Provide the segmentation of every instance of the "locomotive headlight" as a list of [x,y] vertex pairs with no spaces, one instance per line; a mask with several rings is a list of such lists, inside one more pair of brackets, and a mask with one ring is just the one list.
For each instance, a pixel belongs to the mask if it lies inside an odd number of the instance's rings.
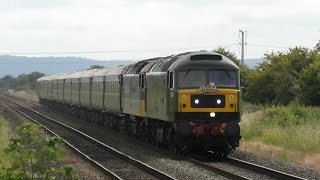
[[197,99],[196,98],[194,102],[196,103],[194,104],[199,104],[199,100]]
[[217,101],[217,104],[221,104],[221,100],[219,98]]
[[213,112],[211,112],[210,115],[210,117],[215,117],[215,113]]

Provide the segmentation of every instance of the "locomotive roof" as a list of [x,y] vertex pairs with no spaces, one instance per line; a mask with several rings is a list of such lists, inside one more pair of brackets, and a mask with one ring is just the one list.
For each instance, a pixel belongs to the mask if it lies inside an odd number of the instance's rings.
[[165,72],[170,69],[187,69],[191,67],[205,67],[220,68],[235,69],[239,69],[237,65],[233,61],[226,57],[220,54],[212,52],[206,51],[199,51],[195,52],[187,52],[180,54],[170,56],[166,57],[161,57],[150,59],[143,60],[136,63],[128,67],[128,70],[123,74],[138,74],[141,72]]
[[226,57],[220,54],[212,52],[204,51],[197,51],[199,52],[195,52],[189,53],[181,57],[172,64],[169,69],[189,69],[190,67],[197,68],[197,67],[201,68],[205,67],[210,68],[218,68],[235,69],[239,69],[239,68],[233,61]]

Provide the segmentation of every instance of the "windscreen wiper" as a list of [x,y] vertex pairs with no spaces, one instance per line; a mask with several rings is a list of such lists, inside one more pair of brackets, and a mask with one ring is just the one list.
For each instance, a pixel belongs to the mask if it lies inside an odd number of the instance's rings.
[[190,71],[192,69],[188,69],[186,73],[181,81],[181,84],[183,82],[186,76]]

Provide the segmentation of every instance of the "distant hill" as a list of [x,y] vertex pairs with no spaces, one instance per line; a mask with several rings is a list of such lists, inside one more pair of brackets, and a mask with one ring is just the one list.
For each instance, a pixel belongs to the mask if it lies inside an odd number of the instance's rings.
[[16,76],[23,73],[28,74],[34,71],[42,72],[49,75],[52,74],[72,72],[89,68],[92,65],[99,65],[107,67],[114,67],[120,65],[125,65],[133,63],[135,61],[126,60],[122,60],[100,61],[96,60],[77,57],[36,57],[14,56],[10,56],[4,55],[6,56],[0,56],[0,78],[6,75]]
[[[79,70],[87,69],[92,65],[99,65],[107,67],[114,67],[120,65],[125,65],[133,63],[135,61],[127,60],[120,60],[100,61],[96,60],[77,57],[36,57],[14,56],[10,56],[6,55],[4,56],[0,56],[0,78],[6,75],[10,75],[15,76],[25,73],[26,74],[36,71],[47,74],[48,75],[52,74],[73,72]],[[259,65],[259,63],[263,62],[263,59],[259,58],[253,59],[245,59],[245,64],[251,68]]]

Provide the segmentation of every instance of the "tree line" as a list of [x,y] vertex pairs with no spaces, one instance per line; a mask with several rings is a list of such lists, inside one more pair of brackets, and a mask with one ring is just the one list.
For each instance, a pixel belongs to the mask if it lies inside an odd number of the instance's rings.
[[35,90],[36,88],[37,83],[37,79],[44,76],[45,74],[38,72],[33,72],[29,74],[22,74],[16,77],[10,76],[12,75],[7,75],[2,78],[0,78],[0,91],[6,91],[7,89],[26,90]]
[[[244,65],[240,65],[241,77],[242,95],[244,101],[255,103],[266,104],[286,105],[293,101],[297,101],[304,105],[319,106],[320,104],[320,40],[313,49],[301,47],[290,48],[288,51],[282,52],[275,52],[267,53],[263,56],[264,61],[254,68],[249,68]],[[236,58],[235,54],[224,48],[219,48],[213,51],[223,54],[231,59],[239,66],[239,62]]]

